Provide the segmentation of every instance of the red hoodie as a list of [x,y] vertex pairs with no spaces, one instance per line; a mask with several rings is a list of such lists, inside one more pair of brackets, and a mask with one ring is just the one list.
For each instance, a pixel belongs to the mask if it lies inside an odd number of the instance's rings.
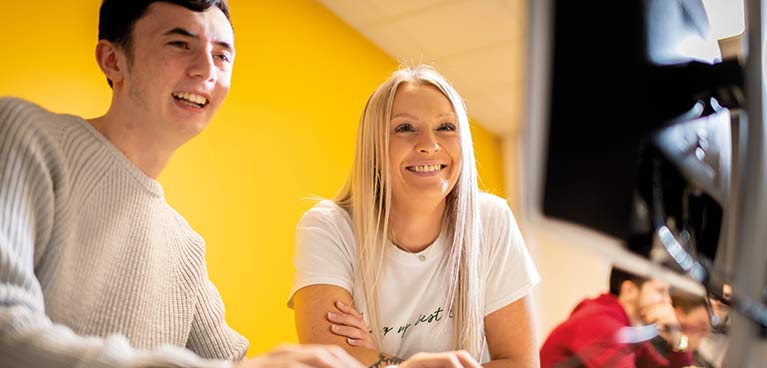
[[669,352],[668,359],[657,352],[648,341],[632,344],[618,342],[617,335],[622,328],[631,326],[628,316],[616,297],[607,293],[596,298],[584,300],[577,305],[568,319],[554,329],[540,349],[541,368],[556,367],[618,367],[622,368],[645,367],[660,367],[679,368],[693,365],[692,353],[686,352]]

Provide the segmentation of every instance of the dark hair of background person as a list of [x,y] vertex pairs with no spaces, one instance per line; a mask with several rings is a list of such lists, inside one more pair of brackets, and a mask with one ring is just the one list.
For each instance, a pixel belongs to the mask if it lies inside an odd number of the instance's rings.
[[621,285],[622,285],[624,281],[630,281],[634,283],[638,288],[642,287],[643,283],[647,281],[647,278],[641,277],[622,269],[615,267],[613,267],[610,274],[609,283],[610,293],[616,296],[620,294]]

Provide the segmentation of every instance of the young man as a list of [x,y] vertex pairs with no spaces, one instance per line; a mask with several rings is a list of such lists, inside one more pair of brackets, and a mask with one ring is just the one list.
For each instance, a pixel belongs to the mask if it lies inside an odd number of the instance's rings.
[[[286,346],[249,361],[241,361],[249,343],[225,323],[222,300],[206,274],[204,242],[166,202],[157,179],[176,149],[204,129],[228,94],[235,51],[233,33],[226,0],[103,0],[100,13],[96,60],[113,90],[110,108],[104,116],[87,121],[77,116],[53,114],[29,102],[10,98],[0,99],[0,367],[234,367],[361,367],[340,348],[319,346]],[[423,356],[401,365],[406,368],[430,364],[436,368],[457,359],[458,352]]]
[[[692,365],[692,356],[688,349],[688,338],[680,332],[680,327],[670,300],[668,283],[658,279],[644,279],[620,269],[613,268],[610,277],[610,293],[606,293],[594,299],[587,299],[578,304],[568,319],[553,330],[543,345],[540,353],[542,367],[683,367]],[[670,348],[668,358],[664,357],[653,348],[649,340],[659,333]]]
[[[1,367],[48,367],[161,366],[228,367],[244,357],[249,343],[225,323],[222,301],[206,273],[204,242],[164,200],[162,188],[156,179],[178,147],[201,131],[209,122],[229,91],[235,40],[224,0],[155,2],[105,0],[101,8],[96,58],[113,91],[111,106],[104,116],[88,121],[74,116],[52,114],[30,103],[15,99],[0,99],[0,358]],[[347,356],[321,348],[289,347],[244,365],[256,367],[269,363],[324,359],[327,365],[355,366]]]
[[[681,331],[688,337],[688,350],[692,352],[694,365],[695,367],[708,368],[712,368],[715,366],[699,353],[698,349],[702,340],[712,332],[711,318],[704,297],[696,295],[680,290],[675,290],[671,292],[671,299]],[[660,353],[665,356],[669,353],[669,346],[661,337],[657,337],[651,340],[654,348]]]

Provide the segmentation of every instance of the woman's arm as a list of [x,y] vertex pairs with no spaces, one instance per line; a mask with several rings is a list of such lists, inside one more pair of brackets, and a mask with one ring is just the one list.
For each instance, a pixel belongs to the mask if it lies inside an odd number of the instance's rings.
[[[348,305],[352,305],[352,298],[350,293],[345,289],[337,286],[322,284],[306,286],[296,292],[293,299],[295,314],[295,320],[299,341],[303,344],[332,344],[342,347],[351,355],[367,366],[371,365],[381,359],[379,351],[361,347],[356,347],[349,344],[346,337],[334,333],[331,329],[334,324],[328,320],[328,313],[338,311],[335,305],[337,300]],[[342,328],[351,328],[346,326],[336,325]]]
[[517,300],[493,312],[485,317],[485,332],[491,361],[484,364],[485,368],[510,367],[540,367],[538,351],[536,347],[536,333],[533,321],[533,305],[529,295]]
[[[348,306],[352,305],[352,297],[346,289],[337,286],[322,284],[317,284],[305,287],[296,292],[293,301],[295,312],[295,318],[299,341],[303,344],[331,344],[340,346],[356,359],[371,368],[383,368],[389,366],[396,365],[400,368],[479,368],[479,364],[466,351],[454,351],[439,353],[419,353],[404,361],[399,358],[371,349],[350,345],[346,339],[360,340],[358,335],[368,333],[366,329],[355,327],[364,324],[358,313],[346,313],[336,308],[335,304],[338,300]],[[328,318],[328,312],[337,312],[339,317],[346,320],[345,324],[337,323],[331,323]],[[334,333],[331,329],[334,324],[342,329]]]

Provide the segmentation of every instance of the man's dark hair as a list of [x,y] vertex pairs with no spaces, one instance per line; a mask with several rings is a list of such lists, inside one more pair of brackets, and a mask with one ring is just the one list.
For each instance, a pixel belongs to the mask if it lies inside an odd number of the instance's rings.
[[[98,35],[98,40],[107,40],[122,48],[128,57],[129,63],[132,57],[132,33],[135,23],[139,19],[146,13],[146,9],[153,3],[158,2],[165,2],[175,4],[197,12],[201,12],[215,6],[221,10],[231,24],[229,9],[226,0],[103,0],[100,10],[99,16]],[[108,81],[110,86],[112,85],[111,81]]]
[[616,296],[620,295],[621,286],[624,281],[630,281],[634,283],[639,289],[648,279],[637,275],[622,269],[613,266],[610,275],[609,283],[610,293]]
[[680,290],[676,289],[672,289],[671,295],[672,305],[676,308],[681,308],[684,313],[688,313],[694,309],[702,306],[706,306],[706,301],[704,297]]

